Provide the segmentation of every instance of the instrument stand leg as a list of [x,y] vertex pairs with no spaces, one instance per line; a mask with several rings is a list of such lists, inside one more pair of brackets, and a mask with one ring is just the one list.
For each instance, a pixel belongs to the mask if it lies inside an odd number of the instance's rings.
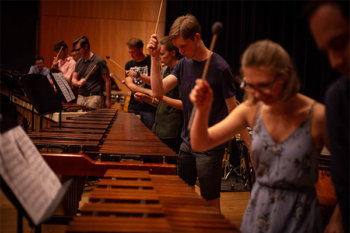
[[35,226],[35,233],[41,233],[41,224],[37,225],[39,226]]
[[23,217],[19,210],[17,210],[17,233],[22,233],[23,231]]
[[32,105],[32,131],[34,131],[34,105]]
[[61,127],[62,117],[62,110],[60,110],[59,113],[59,127]]

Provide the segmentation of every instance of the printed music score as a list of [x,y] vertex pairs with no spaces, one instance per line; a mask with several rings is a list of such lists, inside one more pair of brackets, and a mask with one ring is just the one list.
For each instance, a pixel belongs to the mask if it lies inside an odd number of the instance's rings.
[[58,178],[44,160],[37,149],[24,131],[20,126],[16,126],[0,136],[0,174],[26,212],[27,212],[33,223],[37,225],[52,216],[53,213],[60,202],[70,182],[62,186]]
[[64,77],[62,73],[51,73],[54,80],[57,85],[56,84],[56,88],[60,90],[64,98],[67,103],[73,101],[75,98],[75,96],[70,86]]

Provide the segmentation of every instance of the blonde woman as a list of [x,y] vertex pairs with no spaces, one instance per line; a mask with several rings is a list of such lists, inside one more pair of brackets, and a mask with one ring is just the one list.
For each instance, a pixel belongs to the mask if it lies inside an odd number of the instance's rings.
[[318,177],[318,161],[321,149],[327,142],[325,127],[325,107],[311,98],[299,93],[299,82],[290,56],[280,45],[269,40],[261,40],[250,45],[243,54],[241,62],[241,72],[244,77],[241,86],[247,93],[248,99],[231,112],[224,120],[209,128],[207,123],[212,100],[212,90],[206,81],[198,80],[190,95],[191,101],[198,106],[191,130],[191,145],[194,150],[203,151],[229,140],[239,131],[247,127],[252,127],[251,155],[256,171],[256,181],[252,189],[250,200],[245,212],[240,231],[249,233],[260,232],[322,232],[320,209],[314,186]]

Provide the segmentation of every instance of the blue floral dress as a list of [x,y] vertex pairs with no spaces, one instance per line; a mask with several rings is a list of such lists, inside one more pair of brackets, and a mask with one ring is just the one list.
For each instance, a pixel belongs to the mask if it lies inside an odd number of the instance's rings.
[[287,233],[291,232],[304,233],[322,232],[320,209],[314,185],[317,181],[318,175],[318,164],[320,152],[314,145],[310,132],[310,117],[314,102],[309,111],[307,119],[303,121],[299,127],[287,138],[283,141],[279,143],[275,143],[269,134],[263,122],[260,117],[261,105],[258,111],[256,120],[253,127],[252,144],[252,156],[256,171],[256,180],[251,192],[251,196],[242,221],[241,230],[244,233],[255,233],[259,232],[280,233]]

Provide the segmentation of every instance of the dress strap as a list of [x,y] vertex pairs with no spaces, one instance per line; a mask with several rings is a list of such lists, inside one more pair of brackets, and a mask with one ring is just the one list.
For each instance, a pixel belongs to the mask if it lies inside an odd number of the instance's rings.
[[260,115],[263,104],[264,103],[260,102],[259,106],[255,119],[253,129],[254,127],[257,123],[258,119],[260,119]]
[[310,107],[307,118],[308,120],[311,116],[311,114],[314,106],[317,102],[318,101],[314,101]]

